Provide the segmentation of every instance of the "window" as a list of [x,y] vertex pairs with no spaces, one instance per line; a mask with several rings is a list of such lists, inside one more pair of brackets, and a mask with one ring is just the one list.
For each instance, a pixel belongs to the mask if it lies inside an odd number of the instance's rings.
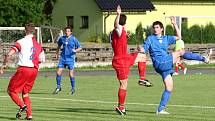
[[67,26],[69,26],[73,28],[74,26],[74,17],[72,16],[67,16]]
[[87,16],[81,16],[81,28],[85,29],[88,28],[89,21],[89,17]]

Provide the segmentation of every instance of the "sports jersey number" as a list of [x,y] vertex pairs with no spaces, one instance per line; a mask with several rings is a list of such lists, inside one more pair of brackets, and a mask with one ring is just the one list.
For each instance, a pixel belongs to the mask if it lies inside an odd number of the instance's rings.
[[30,51],[32,53],[29,59],[32,60],[34,60],[35,55],[34,57],[36,50],[36,48],[32,47]]

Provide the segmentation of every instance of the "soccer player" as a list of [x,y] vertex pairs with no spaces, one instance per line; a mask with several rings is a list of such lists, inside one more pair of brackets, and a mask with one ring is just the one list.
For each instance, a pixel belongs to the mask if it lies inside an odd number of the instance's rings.
[[133,64],[138,62],[138,67],[139,71],[140,79],[145,86],[151,86],[152,84],[147,81],[143,80],[145,79],[145,76],[146,58],[145,54],[139,53],[135,53],[129,54],[127,51],[127,43],[126,32],[124,27],[126,23],[126,15],[122,14],[121,13],[121,7],[118,5],[116,10],[117,14],[115,21],[114,26],[115,27],[112,33],[112,42],[111,42],[114,53],[114,56],[112,61],[112,65],[116,72],[119,83],[120,84],[118,92],[118,107],[116,107],[116,111],[121,115],[125,115],[126,114],[125,109],[125,102],[127,87],[128,79],[128,75],[130,68]]
[[149,52],[151,57],[152,61],[155,71],[161,75],[165,86],[165,89],[162,95],[160,103],[156,112],[156,114],[169,114],[165,109],[167,103],[170,97],[171,93],[173,89],[173,80],[172,76],[173,72],[173,65],[180,56],[181,56],[185,59],[202,61],[206,63],[209,63],[210,56],[212,53],[212,48],[208,53],[208,55],[204,57],[198,54],[193,53],[189,52],[185,52],[184,50],[174,52],[169,54],[168,51],[168,46],[171,44],[175,44],[177,40],[181,39],[181,34],[179,29],[176,23],[176,21],[175,17],[171,17],[171,22],[173,25],[176,31],[176,36],[174,36],[162,35],[163,29],[163,24],[159,21],[155,21],[152,26],[153,28],[153,35],[146,37],[148,38],[144,41],[143,48],[141,48],[141,52],[145,53]]
[[[186,74],[187,70],[187,69],[183,64],[183,58],[181,57],[177,59],[175,66],[175,73],[174,71],[173,75],[179,75],[179,68],[180,66],[183,71],[184,75]],[[175,51],[180,51],[184,50],[184,41],[183,40],[180,40],[176,41],[175,47]]]
[[[35,31],[35,27],[33,23],[28,23],[30,24],[26,24],[25,28],[26,36],[23,38],[17,41],[13,47],[11,48],[5,57],[1,69],[1,73],[3,73],[3,71],[6,67],[7,62],[10,60],[11,56],[17,53],[18,53],[18,67],[16,72],[12,77],[10,80],[8,87],[8,93],[11,98],[20,108],[17,114],[16,113],[16,118],[21,118],[23,112],[27,112],[26,120],[31,120],[32,118],[32,113],[31,104],[29,96],[30,91],[31,91],[35,81],[38,72],[39,64],[39,63],[44,62],[45,62],[45,55],[43,50],[41,46],[37,41],[34,36],[33,33]],[[19,98],[19,93],[22,93],[22,97],[23,101]]]
[[61,36],[58,41],[58,45],[56,53],[56,57],[58,58],[58,54],[61,47],[62,45],[62,53],[61,51],[59,62],[57,67],[56,76],[57,87],[54,91],[53,94],[58,94],[59,91],[61,91],[61,81],[62,77],[61,75],[64,68],[68,67],[69,71],[69,73],[71,84],[71,94],[74,94],[75,90],[75,83],[74,70],[75,64],[76,52],[78,52],[82,49],[80,43],[77,38],[73,35],[72,34],[72,28],[70,27],[66,27],[65,30],[65,35]]

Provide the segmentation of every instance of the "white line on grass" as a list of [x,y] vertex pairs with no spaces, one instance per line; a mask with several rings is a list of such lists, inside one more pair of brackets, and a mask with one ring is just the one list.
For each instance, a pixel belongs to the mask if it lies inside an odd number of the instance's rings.
[[[37,97],[31,97],[31,99],[46,100],[52,100],[63,101],[61,100],[66,101],[81,102],[94,103],[109,104],[115,104],[118,102],[110,102],[104,101],[88,100],[82,100],[72,99],[60,98],[62,99],[57,98],[53,98]],[[170,105],[170,104],[167,106],[174,107],[178,107],[191,108],[206,109],[215,109],[215,107],[211,106],[202,106],[186,105]],[[152,104],[136,103],[126,103],[126,105],[142,105],[147,106],[145,105],[150,106],[156,106],[159,104]],[[9,98],[9,96],[0,96],[0,98]]]

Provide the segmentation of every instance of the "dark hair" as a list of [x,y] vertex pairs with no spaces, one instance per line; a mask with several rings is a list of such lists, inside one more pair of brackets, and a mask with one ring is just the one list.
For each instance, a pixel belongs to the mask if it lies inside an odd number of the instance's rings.
[[162,22],[158,21],[154,21],[156,22],[153,22],[153,28],[155,25],[159,25],[161,29],[162,27],[163,29],[163,25]]
[[124,24],[125,26],[126,20],[127,18],[125,14],[120,14],[119,24],[123,26]]
[[25,29],[27,33],[33,33],[35,30],[35,25],[33,23],[29,23],[25,25]]
[[69,29],[70,29],[71,33],[72,31],[72,27],[68,26],[64,28],[64,30]]

